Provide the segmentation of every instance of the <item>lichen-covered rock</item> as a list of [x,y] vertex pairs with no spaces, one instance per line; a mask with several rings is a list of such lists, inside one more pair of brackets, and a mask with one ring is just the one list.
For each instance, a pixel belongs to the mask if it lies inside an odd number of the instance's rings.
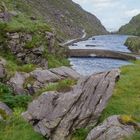
[[30,75],[27,73],[22,73],[24,72],[20,73],[22,72],[16,72],[14,76],[14,77],[11,78],[8,83],[13,89],[15,93],[21,95],[21,94],[25,94],[25,90],[23,86],[25,82],[26,78],[28,78]]
[[76,129],[80,128],[84,128],[90,125],[90,124],[94,124],[97,123],[99,117],[106,106],[106,105],[108,101],[112,95],[112,92],[114,88],[116,80],[118,79],[119,74],[119,70],[111,70],[113,71],[98,74],[89,76],[90,77],[83,77],[79,80],[77,85],[70,91],[64,94],[65,93],[48,92],[43,94],[37,99],[32,102],[29,106],[27,112],[23,113],[24,118],[31,123],[36,131],[42,134],[42,135],[50,138],[50,140],[67,140],[75,130]]
[[113,116],[112,116],[108,118],[100,125],[96,127],[92,130],[91,131],[88,135],[86,139],[87,140],[125,140],[123,139],[129,137],[134,134],[135,130],[133,125],[127,125],[121,124],[119,120],[119,116],[115,115]]

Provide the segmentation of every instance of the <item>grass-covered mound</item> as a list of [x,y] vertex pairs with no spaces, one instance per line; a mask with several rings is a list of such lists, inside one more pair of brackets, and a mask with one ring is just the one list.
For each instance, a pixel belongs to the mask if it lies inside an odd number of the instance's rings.
[[128,45],[128,47],[131,51],[136,53],[140,53],[140,37],[130,37],[126,40],[125,44],[127,47]]

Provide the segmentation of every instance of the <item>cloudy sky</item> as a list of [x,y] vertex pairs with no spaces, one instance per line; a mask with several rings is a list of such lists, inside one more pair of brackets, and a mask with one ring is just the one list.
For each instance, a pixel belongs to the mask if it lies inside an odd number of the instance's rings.
[[129,22],[131,18],[139,13],[140,13],[140,0],[72,0],[77,3],[78,3],[86,10],[94,14],[100,19],[103,24],[108,30],[113,31],[118,30],[118,29],[120,26],[125,24]]

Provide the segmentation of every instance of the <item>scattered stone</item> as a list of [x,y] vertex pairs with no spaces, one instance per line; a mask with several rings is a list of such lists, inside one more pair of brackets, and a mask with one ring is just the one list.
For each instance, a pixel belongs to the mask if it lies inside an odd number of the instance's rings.
[[46,69],[47,70],[38,69],[34,70],[32,73],[31,71],[31,76],[32,76],[40,82],[42,83],[51,82],[55,82],[61,79],[61,77],[53,73]]
[[79,73],[78,73],[74,70],[73,69],[68,67],[62,66],[62,67],[50,69],[50,71],[57,75],[59,75],[64,78],[66,78],[79,79],[81,77]]
[[[35,130],[43,135],[43,136],[48,137],[52,140],[67,140],[77,128],[84,128],[97,123],[99,117],[106,106],[108,102],[108,101],[112,95],[116,80],[120,73],[119,70],[111,70],[113,71],[98,74],[89,76],[90,77],[83,77],[79,80],[77,85],[73,87],[73,89],[67,93],[47,92],[43,94],[37,99],[32,102],[28,107],[28,108],[27,112],[23,113],[23,117],[32,124]],[[43,74],[39,75],[40,80],[45,80],[43,76],[46,71],[44,71]],[[47,73],[46,76],[48,75]]]
[[91,131],[88,135],[86,139],[87,140],[124,140],[124,138],[128,138],[132,135],[134,134],[135,130],[133,125],[127,125],[121,124],[118,118],[120,117],[116,115],[115,115],[113,116],[112,116],[108,118],[100,125],[96,127],[92,130]]

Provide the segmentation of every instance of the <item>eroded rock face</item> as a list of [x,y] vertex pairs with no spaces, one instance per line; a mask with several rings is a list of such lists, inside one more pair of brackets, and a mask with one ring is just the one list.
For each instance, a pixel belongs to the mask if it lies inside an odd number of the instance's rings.
[[[45,46],[46,47],[43,43],[38,45],[39,46],[35,46],[34,44],[33,48],[28,48],[27,45],[29,43],[33,40],[33,35],[29,33],[17,32],[13,32],[15,33],[7,33],[8,40],[7,45],[8,43],[8,47],[13,54],[16,55],[17,59],[21,62],[25,64],[31,63],[34,64],[39,65],[39,66],[47,68],[48,67],[48,63],[46,59],[44,57],[43,59],[43,54],[45,50]],[[45,32],[44,35],[41,36],[45,36]],[[51,43],[50,45],[52,45]],[[48,45],[47,47],[49,47]],[[45,37],[44,38],[45,40]],[[47,38],[46,39],[47,41]]]
[[84,77],[79,80],[77,85],[69,92],[65,93],[48,92],[43,94],[37,99],[32,102],[29,106],[27,112],[23,113],[23,117],[32,124],[35,130],[45,136],[50,138],[50,140],[67,140],[75,130],[76,129],[80,128],[84,128],[90,125],[91,124],[95,124],[105,107],[108,101],[112,95],[113,87],[114,89],[115,82],[119,75],[119,70],[111,70],[113,71],[98,74],[90,76],[91,77]]
[[119,120],[119,116],[115,115],[113,116],[112,116],[105,120],[103,123],[92,130],[91,131],[88,135],[86,139],[87,140],[124,140],[124,138],[129,137],[133,134],[134,134],[135,130],[133,125],[125,125],[121,124]]

